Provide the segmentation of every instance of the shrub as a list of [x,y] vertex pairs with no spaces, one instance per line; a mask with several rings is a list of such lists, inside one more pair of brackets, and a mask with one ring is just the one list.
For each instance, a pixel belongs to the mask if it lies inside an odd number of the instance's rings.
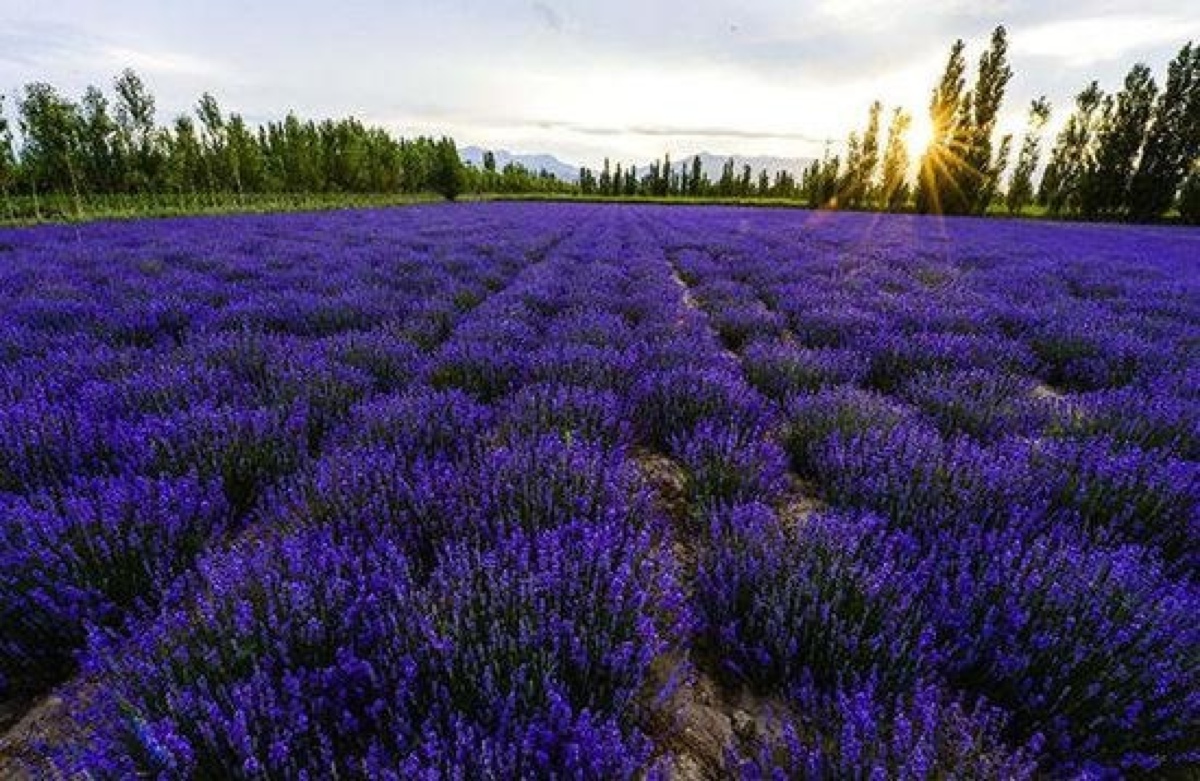
[[746,505],[713,518],[713,539],[697,575],[697,599],[707,633],[727,664],[759,690],[791,692],[812,683],[828,690],[840,685],[877,679],[890,690],[908,687],[936,661],[933,630],[921,600],[924,587],[922,572],[928,568],[913,540],[887,531],[884,521],[867,516],[818,515],[805,518],[787,528],[763,505]]
[[898,526],[919,535],[928,530],[981,526],[995,527],[1007,524],[1023,508],[1043,508],[1045,487],[1032,480],[1027,446],[1018,442],[1007,442],[988,448],[964,438],[946,440],[920,426],[899,426],[890,430],[877,430],[846,438],[834,436],[812,454],[814,470],[828,498],[836,504],[882,513]]
[[229,529],[229,510],[220,492],[191,477],[155,479],[130,475],[74,481],[59,493],[44,494],[0,504],[0,687],[7,676],[19,684],[59,680],[73,669],[74,653],[83,646],[88,627],[121,628],[128,616],[152,612],[167,585],[189,568],[197,555]]
[[815,469],[814,454],[832,437],[849,438],[874,431],[884,431],[915,421],[918,416],[914,411],[888,398],[872,392],[851,388],[834,388],[814,394],[794,397],[786,406],[783,444],[789,455],[793,469],[803,476],[812,477]]
[[676,369],[651,373],[639,380],[632,391],[632,415],[640,442],[660,450],[667,450],[673,437],[687,434],[700,422],[706,420],[748,430],[764,427],[769,415],[764,402],[748,390],[737,377],[720,372],[689,369]]
[[952,683],[1014,713],[1010,728],[1018,738],[1040,734],[1045,738],[1046,766],[1063,776],[1105,768],[1108,773],[1169,774],[1200,763],[1194,726],[1200,717],[1200,627],[1194,619],[1200,607],[1194,585],[1167,582],[1156,563],[1139,548],[1098,549],[1065,530],[1042,536],[1016,528],[997,532],[947,534],[935,552],[945,589],[933,611],[948,646],[946,669]]
[[459,390],[436,391],[414,390],[406,394],[375,397],[355,406],[338,438],[342,443],[386,446],[409,458],[444,458],[452,460],[463,458],[477,450],[492,428],[494,415],[491,409]]
[[1080,525],[1101,540],[1139,543],[1154,547],[1183,573],[1196,573],[1200,564],[1200,465],[1161,454],[1132,448],[1116,451],[1109,440],[1096,439],[1084,442],[1048,442],[1034,450],[1033,468],[1035,481],[1048,487],[1051,511],[1060,514],[1065,523]]
[[693,513],[700,514],[727,505],[743,504],[754,501],[768,503],[776,501],[787,487],[786,473],[787,461],[782,449],[758,431],[745,431],[719,423],[701,422],[687,435],[673,438],[670,451],[680,461],[687,473],[684,495]]
[[732,756],[737,774],[746,781],[794,778],[832,781],[849,778],[883,778],[901,781],[931,781],[938,778],[1029,779],[1037,777],[1036,753],[1039,741],[1014,749],[1003,740],[1004,712],[979,705],[972,707],[956,699],[934,684],[922,684],[910,694],[892,695],[869,683],[828,693],[808,691],[798,698],[800,716],[783,724],[776,739],[765,741],[751,757]]
[[499,413],[499,427],[504,437],[517,439],[550,434],[556,434],[565,438],[594,441],[608,446],[630,442],[632,436],[630,423],[625,419],[620,397],[611,391],[590,389],[585,387],[544,383],[525,387],[510,398]]
[[499,347],[495,345],[470,342],[454,342],[444,347],[431,361],[429,371],[429,382],[436,390],[457,389],[470,394],[486,404],[510,393],[524,376],[526,365],[520,352],[514,349]]
[[865,377],[866,365],[862,357],[854,351],[828,348],[814,349],[790,346],[782,343],[756,342],[748,346],[743,356],[743,362],[748,382],[769,398],[781,402],[798,394],[816,392],[831,386],[855,384]]
[[200,407],[170,415],[147,419],[139,428],[135,437],[143,449],[144,467],[155,474],[180,476],[194,474],[218,484],[235,514],[243,514],[249,511],[268,487],[301,466],[308,452],[308,428],[305,413],[276,410]]
[[961,371],[936,372],[917,375],[905,385],[902,395],[925,412],[946,436],[967,435],[982,441],[994,441],[1010,436],[1034,435],[1050,421],[1051,408],[1046,402],[1034,396],[1035,381],[1021,376],[987,370],[973,369]]
[[1189,399],[1158,389],[1129,388],[1091,393],[1075,397],[1070,412],[1062,419],[1057,432],[1060,436],[1083,439],[1099,436],[1106,437],[1120,445],[1143,449],[1165,449],[1178,457],[1198,461],[1200,457],[1200,399]]
[[145,774],[190,777],[440,777],[447,774],[550,778],[566,769],[581,778],[629,778],[649,761],[652,746],[637,726],[650,665],[686,631],[683,603],[668,560],[657,554],[645,532],[576,523],[553,532],[509,538],[492,552],[455,548],[424,589],[412,583],[403,554],[384,543],[348,547],[321,530],[260,540],[203,563],[194,589],[124,646],[92,648],[88,672],[103,683],[81,715],[91,727],[87,746],[66,749],[58,760],[63,769],[103,779]]

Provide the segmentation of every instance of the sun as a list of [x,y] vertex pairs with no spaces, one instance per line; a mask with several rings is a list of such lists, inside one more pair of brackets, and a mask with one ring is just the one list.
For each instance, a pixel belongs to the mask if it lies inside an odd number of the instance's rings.
[[925,152],[933,138],[933,129],[931,120],[927,113],[922,112],[913,115],[907,138],[907,142],[910,158],[915,164]]

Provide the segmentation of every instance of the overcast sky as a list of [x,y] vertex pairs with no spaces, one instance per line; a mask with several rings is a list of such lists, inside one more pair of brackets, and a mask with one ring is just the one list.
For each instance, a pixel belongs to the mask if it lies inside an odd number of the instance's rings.
[[452,133],[461,143],[554,153],[571,162],[595,164],[606,155],[637,160],[699,152],[800,156],[819,155],[825,138],[843,139],[850,127],[862,125],[871,100],[907,107],[919,115],[915,135],[922,136],[928,97],[953,38],[966,38],[973,63],[996,23],[1009,26],[1014,77],[1010,86],[1006,122],[1017,127],[1031,97],[1047,93],[1061,122],[1072,96],[1093,77],[1115,90],[1132,62],[1145,61],[1159,74],[1188,37],[1200,39],[1200,4],[1177,0],[1043,2],[936,0],[746,0],[742,2],[635,0],[338,0],[209,0],[185,3],[174,0],[0,0],[0,89],[10,94],[28,80],[48,80],[75,97],[87,83],[107,84],[124,65],[137,68],[159,98],[160,122],[191,108],[204,89],[254,122],[277,118],[290,109],[311,117],[352,114],[404,133]]

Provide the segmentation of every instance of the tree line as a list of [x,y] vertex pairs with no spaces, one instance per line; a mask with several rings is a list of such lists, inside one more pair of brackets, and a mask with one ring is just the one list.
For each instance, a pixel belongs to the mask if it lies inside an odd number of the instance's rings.
[[1094,80],[1080,94],[1043,167],[1043,136],[1052,114],[1045,96],[1032,100],[1024,133],[1019,141],[1010,134],[997,135],[998,121],[1011,77],[1006,28],[997,26],[969,84],[965,42],[956,40],[929,103],[932,136],[911,177],[907,138],[913,116],[900,106],[886,113],[878,100],[870,106],[865,128],[851,132],[840,155],[827,152],[795,178],[782,171],[773,177],[727,162],[719,180],[711,182],[702,170],[699,156],[673,167],[668,156],[640,173],[636,167],[606,162],[599,174],[586,167],[580,170],[579,191],[585,195],[614,196],[780,198],[800,200],[815,208],[846,208],[962,215],[1001,209],[1015,215],[1036,204],[1051,215],[1089,219],[1156,220],[1176,207],[1184,219],[1200,223],[1200,48],[1189,41],[1169,64],[1165,86],[1160,91],[1147,65],[1135,63],[1118,93],[1106,94]]
[[192,114],[180,115],[165,127],[157,124],[155,99],[137,73],[126,69],[113,82],[111,95],[92,85],[74,102],[47,82],[26,84],[15,100],[15,123],[7,114],[4,96],[0,95],[0,193],[11,210],[10,196],[25,196],[37,206],[40,199],[56,195],[68,198],[78,211],[91,196],[174,194],[201,204],[233,196],[267,193],[401,193],[436,192],[453,199],[469,185],[453,138],[398,138],[381,128],[368,126],[354,118],[314,121],[288,114],[284,119],[252,128],[240,114],[224,112],[212,94],[202,94]]
[[1169,64],[1165,86],[1160,90],[1149,67],[1140,62],[1131,67],[1120,90],[1107,95],[1094,80],[1077,95],[1072,111],[1054,143],[1036,190],[1033,183],[1041,153],[1041,137],[1051,112],[1045,98],[1035,99],[1029,109],[1028,124],[1005,192],[998,186],[1007,167],[1013,139],[1010,134],[996,139],[996,122],[1012,72],[1007,60],[1007,39],[1004,27],[998,27],[980,58],[973,89],[966,90],[964,48],[961,39],[952,48],[944,73],[933,93],[930,110],[934,136],[921,161],[916,188],[916,209],[951,214],[979,214],[1000,200],[1013,213],[1036,201],[1051,215],[1098,219],[1155,220],[1177,205],[1184,219],[1200,220],[1194,193],[1200,185],[1200,47],[1187,42]]
[[865,126],[850,133],[838,155],[828,150],[799,173],[757,171],[728,159],[715,180],[703,170],[699,156],[673,163],[669,155],[644,167],[605,161],[600,171],[583,166],[575,183],[512,163],[498,169],[494,155],[486,152],[480,167],[463,164],[451,137],[400,138],[352,118],[316,121],[294,115],[253,127],[237,112],[225,112],[211,94],[202,94],[192,112],[160,126],[154,97],[136,72],[126,69],[112,82],[110,94],[93,85],[74,101],[43,81],[26,85],[9,105],[0,94],[0,193],[12,217],[12,196],[31,200],[36,213],[45,197],[67,198],[77,213],[91,197],[110,195],[147,196],[166,193],[198,206],[265,193],[437,193],[452,199],[463,193],[561,193],[597,197],[785,199],[818,208],[845,208],[949,214],[982,214],[1001,209],[1017,215],[1035,205],[1050,215],[1086,219],[1157,220],[1175,208],[1183,219],[1200,223],[1200,48],[1189,41],[1170,63],[1161,89],[1148,65],[1135,63],[1118,91],[1108,94],[1093,80],[1079,94],[1043,165],[1044,137],[1053,110],[1044,97],[1032,101],[1022,137],[997,132],[1011,71],[1006,28],[996,27],[970,75],[964,41],[955,41],[929,102],[931,141],[913,166],[907,139],[914,117],[904,108],[871,104]]

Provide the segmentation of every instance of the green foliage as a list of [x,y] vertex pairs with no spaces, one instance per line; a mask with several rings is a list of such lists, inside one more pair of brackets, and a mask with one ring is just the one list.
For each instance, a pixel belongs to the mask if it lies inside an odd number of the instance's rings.
[[899,107],[893,111],[883,158],[880,191],[880,205],[888,211],[896,211],[907,202],[909,194],[908,176],[909,156],[905,137],[911,125],[912,116]]
[[1094,159],[1094,143],[1102,117],[1104,94],[1097,81],[1093,81],[1076,96],[1075,110],[1058,136],[1049,162],[1043,176],[1038,199],[1054,215],[1070,212],[1078,212],[1082,203],[1083,184]]
[[1118,216],[1127,208],[1130,184],[1143,143],[1157,90],[1150,69],[1140,62],[1132,68],[1126,78],[1123,90],[1114,97],[1106,98],[1096,134],[1094,162],[1084,173],[1080,189],[1080,210],[1083,215],[1090,218],[1101,216]]
[[916,194],[916,205],[919,212],[946,212],[947,201],[951,196],[958,197],[953,191],[960,176],[960,154],[963,147],[962,126],[969,103],[969,95],[965,94],[965,79],[966,63],[964,55],[965,44],[960,38],[952,45],[942,77],[932,94],[930,105],[932,133],[930,142],[920,161]]
[[465,178],[462,164],[453,140],[445,136],[435,144],[429,181],[432,189],[448,200],[452,201],[456,199],[463,190]]
[[1002,25],[994,30],[989,47],[980,57],[973,91],[966,91],[966,65],[963,42],[959,39],[953,46],[940,82],[934,91],[930,106],[933,134],[929,146],[921,160],[917,191],[918,211],[945,214],[985,213],[998,188],[998,182],[1006,164],[1010,139],[1002,140],[998,151],[994,149],[993,136],[1007,86],[1013,74],[1007,62],[1007,33]]
[[862,136],[852,133],[849,139],[845,173],[840,184],[838,198],[840,203],[853,208],[859,207],[874,197],[876,173],[879,161],[879,129],[882,104],[876,100],[870,108],[867,126]]
[[1130,184],[1130,214],[1137,219],[1151,219],[1159,217],[1169,209],[1181,184],[1200,154],[1200,47],[1188,42],[1169,65],[1166,85],[1154,108],[1145,141],[1143,154]]
[[1041,150],[1041,135],[1051,115],[1051,107],[1044,95],[1031,102],[1027,128],[1005,199],[1005,205],[1009,214],[1018,214],[1034,200],[1033,176],[1040,162]]
[[1188,224],[1200,225],[1200,164],[1198,164],[1183,184],[1178,203],[1178,208],[1182,220]]
[[[111,95],[89,86],[76,104],[45,82],[25,85],[16,102],[19,144],[0,95],[0,194],[6,219],[82,218],[87,215],[222,210],[241,204],[252,209],[276,196],[298,204],[323,195],[371,194],[377,199],[432,191],[452,201],[465,193],[593,197],[644,201],[807,203],[811,208],[908,209],[945,214],[1029,213],[1049,109],[1044,97],[1034,101],[1006,193],[1000,186],[1015,141],[1009,134],[996,139],[997,120],[1011,75],[1006,28],[995,28],[969,87],[964,42],[956,40],[930,102],[932,141],[921,156],[915,188],[908,181],[910,159],[905,139],[913,120],[905,109],[893,108],[884,139],[881,102],[872,103],[865,128],[851,133],[842,154],[829,149],[797,178],[784,170],[771,174],[728,158],[717,181],[710,181],[698,155],[675,165],[668,154],[643,169],[606,160],[600,172],[582,166],[577,183],[510,163],[499,170],[495,153],[485,151],[481,166],[463,165],[452,138],[400,138],[351,118],[312,121],[293,115],[253,128],[237,113],[225,113],[211,93],[201,94],[192,116],[175,117],[164,127],[156,122],[156,99],[137,73],[127,69],[113,81]],[[1200,49],[1189,42],[1172,62],[1161,94],[1147,66],[1135,65],[1120,92],[1107,97],[1095,81],[1082,91],[1050,155],[1035,199],[1047,214],[1147,220],[1160,218],[1178,201],[1182,217],[1195,214],[1196,173],[1188,174],[1200,156]]]

